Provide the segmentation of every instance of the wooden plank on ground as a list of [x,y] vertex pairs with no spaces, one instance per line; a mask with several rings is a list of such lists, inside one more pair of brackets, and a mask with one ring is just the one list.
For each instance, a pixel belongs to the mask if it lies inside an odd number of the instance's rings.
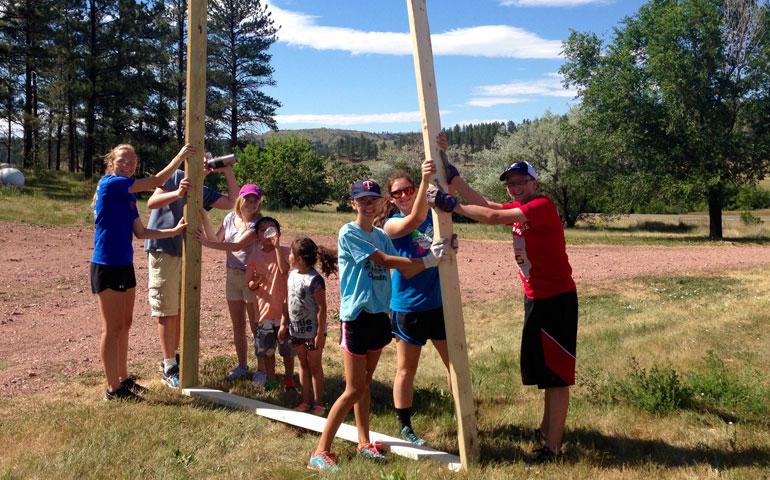
[[190,178],[194,187],[193,191],[186,196],[184,214],[188,226],[185,232],[183,244],[182,285],[181,295],[180,388],[198,385],[200,304],[201,258],[201,244],[193,239],[192,235],[200,224],[198,213],[203,204],[203,165],[205,126],[207,46],[207,0],[188,0],[188,30],[186,104],[186,123],[185,132],[186,142],[193,144],[197,151],[196,155],[186,160],[185,168],[186,176]]
[[[202,399],[216,404],[253,413],[273,420],[320,433],[323,431],[326,419],[307,413],[297,412],[293,410],[252,399],[242,397],[215,389],[199,387],[181,389],[184,394],[193,397]],[[381,442],[393,453],[408,458],[418,460],[427,459],[446,464],[448,468],[456,471],[461,468],[460,460],[458,456],[425,447],[416,446],[402,439],[370,431],[370,441],[375,442]],[[359,441],[356,426],[343,423],[337,432],[336,437],[356,443]]]
[[[473,399],[472,385],[468,359],[456,254],[452,251],[451,259],[440,264],[439,271],[451,375],[453,395],[458,419],[458,442],[463,468],[467,470],[469,463],[476,460],[478,455],[478,436]],[[436,139],[441,129],[437,92],[433,62],[432,48],[425,0],[407,0],[413,48],[415,70],[422,121],[423,138],[426,157],[435,161],[438,170],[433,181],[438,183],[447,191],[445,164],[440,160]],[[451,214],[433,208],[434,236],[438,238],[451,238],[453,231]]]

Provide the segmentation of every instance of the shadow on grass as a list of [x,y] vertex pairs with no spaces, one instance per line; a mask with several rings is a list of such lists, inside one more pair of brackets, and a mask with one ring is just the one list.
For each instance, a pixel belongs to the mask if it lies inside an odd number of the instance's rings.
[[639,464],[653,463],[666,467],[680,467],[706,463],[718,469],[748,466],[770,466],[770,449],[754,447],[744,448],[734,445],[718,448],[709,446],[681,447],[659,440],[646,440],[619,435],[607,435],[591,429],[577,429],[566,432],[565,440],[571,444],[566,453],[566,463],[585,461],[603,467],[618,467]]

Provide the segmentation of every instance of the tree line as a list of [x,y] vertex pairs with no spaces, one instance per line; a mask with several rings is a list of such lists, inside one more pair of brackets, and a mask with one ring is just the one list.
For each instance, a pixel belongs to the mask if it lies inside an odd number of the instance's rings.
[[[174,154],[184,140],[185,127],[186,65],[186,0],[6,0],[0,7],[0,131],[3,150],[0,157],[6,161],[20,154],[23,168],[58,168],[84,172],[87,179],[101,168],[96,158],[117,143],[133,143],[143,160],[142,167],[151,170]],[[268,49],[276,40],[277,26],[260,0],[211,0],[208,5],[207,141],[224,149],[234,149],[241,134],[276,128],[274,115],[281,102],[265,93],[265,87],[275,85]],[[14,138],[21,131],[21,151],[16,153]]]

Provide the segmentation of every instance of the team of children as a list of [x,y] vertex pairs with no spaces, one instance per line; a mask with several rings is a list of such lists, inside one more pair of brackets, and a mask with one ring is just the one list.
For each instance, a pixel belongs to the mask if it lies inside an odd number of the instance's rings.
[[[352,186],[351,205],[357,217],[339,231],[337,252],[315,244],[310,238],[296,238],[289,248],[281,245],[281,226],[275,218],[262,216],[263,193],[258,185],[245,184],[237,194],[231,167],[224,167],[229,193],[227,197],[210,190],[204,191],[205,208],[234,208],[215,232],[204,209],[200,211],[202,227],[192,235],[204,246],[227,252],[226,298],[231,316],[238,365],[226,375],[229,381],[251,376],[247,360],[246,318],[253,334],[257,368],[251,382],[268,390],[277,389],[275,349],[284,360],[284,389],[294,391],[294,357],[298,356],[301,402],[295,410],[328,417],[316,450],[311,455],[307,468],[323,471],[338,471],[330,448],[337,430],[350,410],[354,411],[359,440],[356,454],[379,461],[386,460],[380,446],[369,441],[370,384],[384,346],[396,337],[397,371],[393,390],[396,413],[401,425],[400,436],[413,444],[425,445],[411,426],[413,384],[422,346],[431,340],[448,370],[449,365],[441,297],[436,266],[449,255],[449,241],[434,238],[428,203],[450,212],[457,206],[450,194],[435,191],[428,195],[428,179],[436,170],[431,159],[422,163],[422,181],[417,189],[410,175],[397,171],[387,179],[387,201],[374,180],[360,180]],[[104,399],[141,398],[138,394],[145,389],[128,376],[126,359],[128,332],[131,322],[134,286],[130,235],[146,238],[150,273],[150,299],[153,315],[159,317],[163,379],[169,386],[178,387],[178,366],[174,353],[179,337],[179,248],[175,248],[185,225],[174,208],[192,187],[176,167],[195,152],[189,144],[155,177],[133,181],[137,158],[130,146],[120,145],[106,157],[107,171],[95,195],[95,251],[92,263],[92,289],[98,296],[103,321],[102,356],[108,388]],[[341,299],[339,315],[346,388],[327,413],[325,406],[322,356],[327,333],[326,277],[339,270]],[[506,223],[528,221],[518,204],[492,205],[468,186],[450,164],[448,171],[450,191],[459,191],[471,206],[457,212],[491,223],[501,223],[484,217],[487,210],[509,208]],[[566,407],[553,413],[561,427],[544,420],[539,431],[548,439],[545,449],[551,456],[559,454]],[[137,217],[134,191],[153,189],[150,226],[166,228],[145,229]],[[552,403],[564,404],[562,390],[570,385],[569,379],[544,385]],[[520,171],[511,167],[500,177],[505,182]],[[442,135],[437,140],[442,153],[448,146]],[[520,178],[537,178],[533,168]],[[537,374],[524,381],[541,384]],[[564,288],[574,292],[574,283]]]

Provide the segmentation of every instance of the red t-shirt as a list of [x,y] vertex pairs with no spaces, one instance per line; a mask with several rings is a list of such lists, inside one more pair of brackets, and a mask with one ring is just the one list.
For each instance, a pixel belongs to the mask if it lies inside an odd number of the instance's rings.
[[522,223],[514,223],[512,230],[514,250],[526,296],[533,299],[541,299],[576,290],[567,254],[563,226],[556,206],[550,198],[540,195],[523,205],[518,202],[502,204],[504,209],[520,208],[529,221]]

